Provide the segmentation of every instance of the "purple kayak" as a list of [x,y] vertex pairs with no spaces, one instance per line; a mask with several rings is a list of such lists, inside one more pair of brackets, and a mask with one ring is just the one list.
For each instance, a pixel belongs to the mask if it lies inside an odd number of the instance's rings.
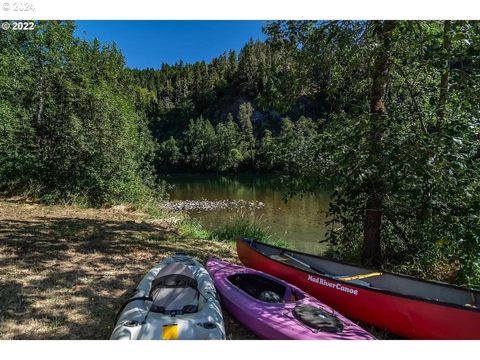
[[207,262],[207,269],[213,279],[216,288],[222,300],[222,304],[235,318],[261,338],[276,340],[290,339],[309,340],[368,340],[375,339],[372,335],[328,306],[299,289],[282,280],[259,271],[223,261],[217,258],[210,258]]

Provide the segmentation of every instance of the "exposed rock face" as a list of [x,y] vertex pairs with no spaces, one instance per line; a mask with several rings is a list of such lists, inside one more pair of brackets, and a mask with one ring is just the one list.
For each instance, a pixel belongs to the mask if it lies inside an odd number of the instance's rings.
[[179,211],[186,210],[184,211],[196,210],[209,211],[233,208],[235,209],[239,209],[243,208],[248,209],[259,209],[264,207],[264,203],[258,201],[236,200],[209,200],[203,199],[201,200],[182,200],[170,201],[164,202],[161,206],[163,209],[175,211]]

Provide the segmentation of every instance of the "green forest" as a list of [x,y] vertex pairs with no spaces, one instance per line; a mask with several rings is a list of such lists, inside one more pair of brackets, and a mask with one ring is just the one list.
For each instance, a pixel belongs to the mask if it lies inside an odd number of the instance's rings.
[[250,41],[237,53],[228,49],[210,62],[163,64],[157,69],[129,69],[119,48],[114,44],[83,40],[74,36],[75,22],[37,21],[35,31],[0,33],[0,191],[9,195],[27,195],[48,203],[78,203],[95,207],[119,203],[153,203],[165,196],[165,186],[160,176],[177,173],[266,173],[281,176],[288,196],[333,188],[328,217],[332,225],[328,237],[331,257],[418,274],[436,272],[456,283],[479,286],[480,280],[480,21],[274,21],[265,23],[266,42]]

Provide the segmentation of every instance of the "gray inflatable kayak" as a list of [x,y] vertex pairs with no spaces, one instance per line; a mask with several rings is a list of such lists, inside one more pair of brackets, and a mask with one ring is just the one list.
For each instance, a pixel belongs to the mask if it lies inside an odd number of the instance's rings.
[[222,312],[212,280],[208,272],[198,261],[187,255],[177,254],[162,261],[149,271],[139,284],[133,296],[123,305],[118,314],[115,323],[115,327],[111,336],[111,340],[184,339],[192,340],[199,339],[225,339],[225,333]]

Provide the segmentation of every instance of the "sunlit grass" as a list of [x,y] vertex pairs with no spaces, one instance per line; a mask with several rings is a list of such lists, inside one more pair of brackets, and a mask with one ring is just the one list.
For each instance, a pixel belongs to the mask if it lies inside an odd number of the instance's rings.
[[201,225],[198,221],[190,218],[186,218],[181,221],[179,225],[179,232],[182,238],[206,239],[209,239],[211,236],[208,230]]
[[240,237],[253,239],[277,246],[289,248],[290,244],[284,240],[275,238],[266,227],[245,218],[240,217],[227,222],[210,232],[210,238],[214,240],[225,241],[234,241]]

